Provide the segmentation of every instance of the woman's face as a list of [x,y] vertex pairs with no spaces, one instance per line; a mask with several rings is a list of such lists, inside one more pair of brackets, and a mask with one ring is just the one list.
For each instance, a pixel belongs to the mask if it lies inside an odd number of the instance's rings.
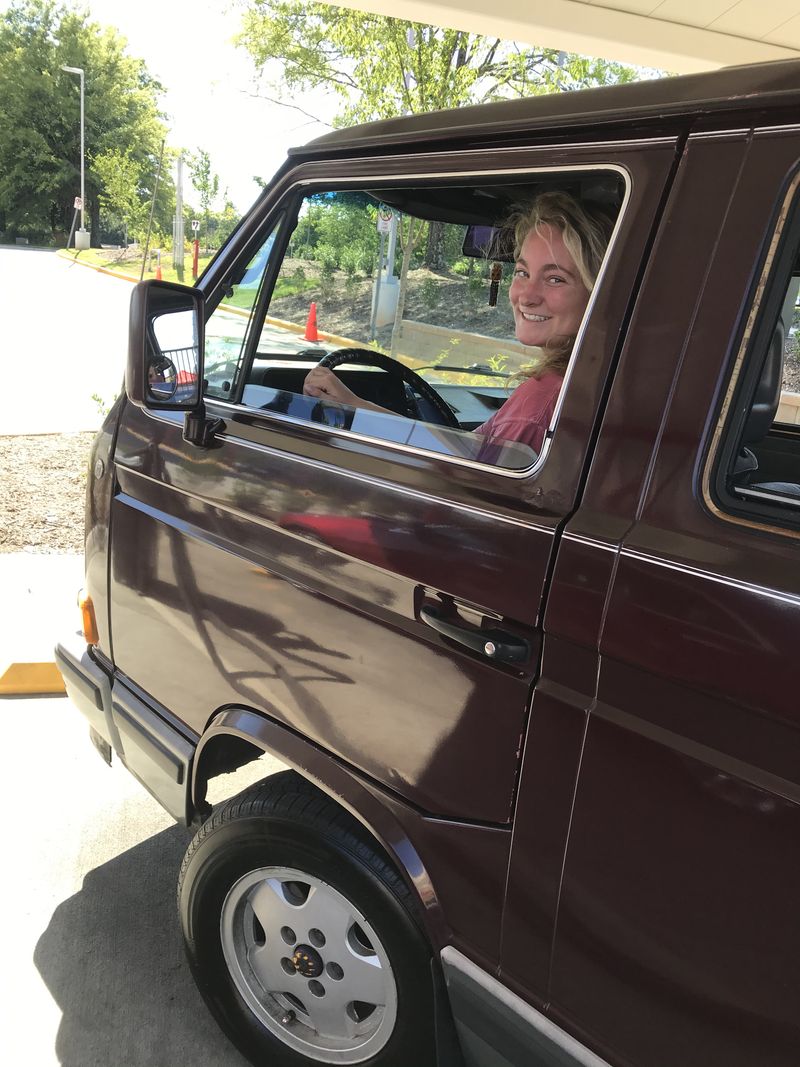
[[552,339],[576,334],[589,298],[589,291],[583,283],[573,260],[566,248],[560,231],[554,227],[544,226],[541,235],[532,230],[524,240],[515,267],[509,295],[514,316],[516,337],[524,345],[543,346]]

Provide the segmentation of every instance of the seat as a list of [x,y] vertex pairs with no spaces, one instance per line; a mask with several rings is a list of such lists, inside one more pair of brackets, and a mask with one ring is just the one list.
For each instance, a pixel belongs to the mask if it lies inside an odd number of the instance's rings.
[[783,319],[779,318],[775,328],[759,382],[756,388],[751,408],[744,426],[741,441],[741,448],[734,467],[734,480],[736,484],[751,485],[753,476],[758,468],[758,461],[754,452],[747,446],[756,444],[766,437],[774,423],[780,401],[783,377],[785,330]]
[[758,458],[747,445],[757,443],[766,437],[774,423],[780,401],[783,378],[785,331],[783,319],[779,319],[756,391],[752,408],[746,422],[742,440],[743,446],[737,461],[737,473],[744,472],[743,487],[740,491],[754,499],[765,499],[763,495],[784,498],[784,502],[794,504],[795,500],[800,501],[800,484],[783,480],[779,481],[758,481],[755,476],[758,469]]

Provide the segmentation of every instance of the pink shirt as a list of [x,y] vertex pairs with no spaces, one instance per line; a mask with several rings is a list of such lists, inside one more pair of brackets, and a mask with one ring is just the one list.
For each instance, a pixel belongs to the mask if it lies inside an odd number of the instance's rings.
[[520,442],[529,445],[537,454],[541,451],[546,431],[553,415],[564,376],[555,372],[547,372],[539,378],[529,378],[520,385],[498,411],[474,431],[490,441]]

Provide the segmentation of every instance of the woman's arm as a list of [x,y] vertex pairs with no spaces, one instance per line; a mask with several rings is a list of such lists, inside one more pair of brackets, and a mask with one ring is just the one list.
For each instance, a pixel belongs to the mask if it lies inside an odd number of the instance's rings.
[[352,407],[366,409],[387,414],[398,414],[361,398],[347,388],[341,380],[329,369],[325,367],[317,366],[309,372],[304,382],[303,389],[304,394],[318,399],[329,400]]

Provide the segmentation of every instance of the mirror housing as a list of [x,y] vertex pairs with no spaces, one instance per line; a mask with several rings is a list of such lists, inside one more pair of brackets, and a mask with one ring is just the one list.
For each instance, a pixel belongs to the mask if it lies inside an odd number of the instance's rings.
[[131,298],[129,329],[129,346],[126,373],[126,395],[133,404],[150,409],[196,411],[202,406],[204,331],[204,297],[197,289],[175,283],[150,280],[137,283]]
[[482,259],[497,262],[514,262],[514,234],[507,229],[500,227],[485,225],[468,225],[462,247],[462,253],[465,257]]

